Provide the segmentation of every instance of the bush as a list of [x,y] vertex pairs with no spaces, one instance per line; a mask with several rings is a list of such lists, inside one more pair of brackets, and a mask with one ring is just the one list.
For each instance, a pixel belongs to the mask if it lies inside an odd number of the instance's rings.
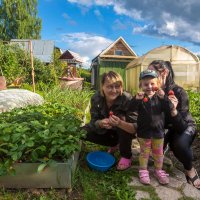
[[190,111],[197,124],[197,127],[199,131],[200,129],[200,93],[198,92],[194,92],[190,91],[188,92],[190,103]]
[[[30,56],[29,52],[26,52],[19,47],[19,45],[15,44],[6,44],[0,43],[0,66],[3,72],[3,74],[6,78],[7,84],[10,85],[16,78],[23,77],[23,83],[30,84],[32,84],[32,72]],[[39,60],[35,58],[34,57],[33,63],[34,61],[35,80],[36,84],[39,80],[40,81],[46,84],[52,84],[55,82],[55,78],[53,72],[52,67],[48,66],[46,66]]]
[[92,89],[92,84],[90,82],[84,81],[83,84],[83,88],[86,89]]
[[83,79],[87,82],[90,82],[91,84],[91,73],[89,69],[87,69],[79,68],[79,73],[82,78],[85,78]]

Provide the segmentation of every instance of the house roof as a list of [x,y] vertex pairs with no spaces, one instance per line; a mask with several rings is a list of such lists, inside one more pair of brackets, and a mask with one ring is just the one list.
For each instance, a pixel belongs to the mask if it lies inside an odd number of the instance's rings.
[[137,55],[127,43],[124,39],[124,38],[120,36],[118,39],[111,44],[104,50],[99,54],[100,56],[100,57],[105,54],[107,53],[105,52],[107,52],[116,44],[120,41],[123,43],[132,56],[137,57]]
[[79,54],[74,52],[70,50],[66,50],[60,57],[61,60],[65,60],[71,63],[83,63],[83,59]]
[[54,49],[54,41],[50,40],[31,40],[17,39],[13,39],[12,38],[11,43],[17,43],[25,50],[30,52],[29,41],[32,41],[32,46],[33,56],[41,61],[46,63],[50,63],[52,60],[53,53]]

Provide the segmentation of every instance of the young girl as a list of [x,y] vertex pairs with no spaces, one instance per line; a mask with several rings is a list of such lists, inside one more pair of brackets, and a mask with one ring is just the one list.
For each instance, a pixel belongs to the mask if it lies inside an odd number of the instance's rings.
[[134,100],[135,105],[137,105],[138,118],[137,121],[137,132],[138,140],[140,144],[140,152],[139,161],[140,165],[139,174],[140,182],[144,184],[150,184],[149,173],[147,169],[149,155],[151,150],[153,155],[155,170],[155,176],[161,184],[168,184],[169,182],[168,174],[162,169],[163,165],[163,153],[164,131],[164,109],[172,109],[173,105],[170,102],[168,98],[165,94],[163,90],[159,89],[160,85],[158,78],[158,76],[156,72],[152,70],[147,70],[140,73],[140,87],[143,92],[137,94]]

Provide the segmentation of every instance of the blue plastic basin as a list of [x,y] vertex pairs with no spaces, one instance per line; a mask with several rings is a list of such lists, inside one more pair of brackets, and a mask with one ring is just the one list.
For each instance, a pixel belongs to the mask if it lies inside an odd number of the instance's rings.
[[106,171],[112,167],[114,165],[115,161],[115,157],[114,157],[110,154],[106,152],[100,151],[94,151],[96,152],[92,152],[88,153],[86,159],[89,167],[96,170],[101,171]]

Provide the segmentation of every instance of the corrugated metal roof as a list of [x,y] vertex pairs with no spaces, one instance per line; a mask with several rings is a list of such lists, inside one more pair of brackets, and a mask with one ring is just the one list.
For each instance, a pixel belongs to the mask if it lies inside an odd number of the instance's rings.
[[20,46],[24,49],[30,52],[29,41],[32,41],[33,55],[34,57],[39,59],[41,61],[46,63],[50,63],[52,60],[53,53],[54,47],[54,41],[50,40],[27,40],[17,39],[13,39],[12,38],[11,43],[16,43],[20,44]]
[[71,53],[75,60],[76,60],[82,63],[83,61],[83,60],[79,54],[69,50],[70,54]]

